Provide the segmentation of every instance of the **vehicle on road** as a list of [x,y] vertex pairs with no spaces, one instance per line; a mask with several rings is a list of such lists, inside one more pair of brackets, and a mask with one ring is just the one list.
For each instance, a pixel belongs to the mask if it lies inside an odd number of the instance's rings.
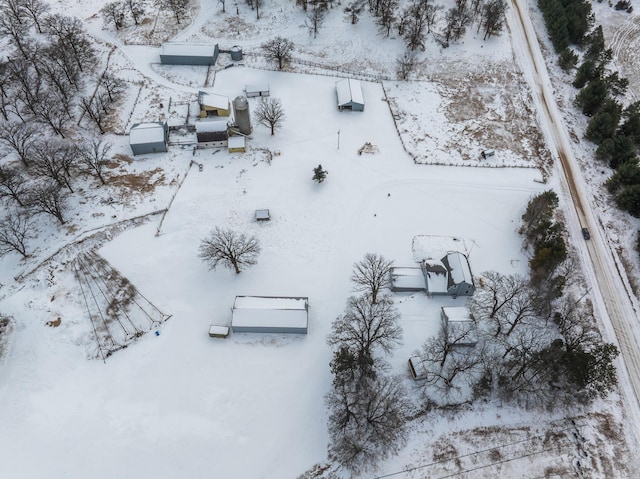
[[582,233],[584,240],[589,240],[591,236],[589,230],[585,227],[583,227],[581,231],[582,231]]

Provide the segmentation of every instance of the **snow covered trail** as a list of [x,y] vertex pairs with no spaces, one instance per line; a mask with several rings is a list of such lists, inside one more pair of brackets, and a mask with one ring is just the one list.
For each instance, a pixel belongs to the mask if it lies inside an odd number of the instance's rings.
[[[581,238],[580,227],[588,227],[591,233],[591,240],[584,243],[585,248],[578,248],[592,291],[596,312],[602,320],[610,339],[616,338],[621,351],[621,359],[618,363],[619,377],[623,394],[626,398],[627,411],[634,419],[633,424],[640,424],[640,351],[636,334],[633,325],[637,319],[637,302],[629,288],[627,278],[616,257],[607,244],[599,221],[589,201],[584,181],[573,152],[567,131],[555,100],[548,73],[536,35],[523,0],[514,0],[512,9],[508,10],[507,20],[514,38],[513,44],[525,76],[532,86],[534,96],[547,142],[557,158],[557,169],[566,193],[573,206],[567,213],[568,226],[573,238]],[[638,432],[634,427],[636,441]]]

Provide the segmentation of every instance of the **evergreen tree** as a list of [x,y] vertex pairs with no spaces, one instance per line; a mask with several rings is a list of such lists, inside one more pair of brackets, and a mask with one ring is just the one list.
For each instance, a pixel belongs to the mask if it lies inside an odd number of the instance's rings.
[[625,163],[620,164],[614,174],[606,183],[607,189],[614,194],[629,186],[640,184],[640,168],[636,158]]
[[321,164],[319,164],[316,168],[312,169],[314,174],[312,178],[314,182],[321,183],[325,180],[328,173],[329,172],[323,169]]
[[627,136],[617,134],[612,137],[605,139],[599,146],[596,152],[596,157],[601,160],[606,162],[611,168],[616,169],[621,165],[635,158],[636,154],[635,152],[636,148],[633,141]]
[[592,116],[600,110],[609,96],[609,91],[605,82],[600,79],[595,79],[590,81],[588,85],[581,90],[576,97],[575,100],[576,105],[581,108],[583,113],[588,116]]
[[616,102],[612,100],[606,100],[604,104],[598,112],[591,119],[585,133],[585,137],[596,144],[601,144],[604,140],[612,138],[614,136],[620,120],[621,110],[621,106]]
[[628,212],[635,217],[640,217],[640,184],[635,184],[624,188],[616,195],[615,200],[618,207]]

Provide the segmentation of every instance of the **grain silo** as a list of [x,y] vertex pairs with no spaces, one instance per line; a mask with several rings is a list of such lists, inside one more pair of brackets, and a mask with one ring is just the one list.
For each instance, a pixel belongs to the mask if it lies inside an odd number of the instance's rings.
[[247,98],[243,96],[239,96],[234,99],[233,104],[235,116],[235,121],[239,131],[244,135],[250,135],[252,130],[251,127],[249,104]]

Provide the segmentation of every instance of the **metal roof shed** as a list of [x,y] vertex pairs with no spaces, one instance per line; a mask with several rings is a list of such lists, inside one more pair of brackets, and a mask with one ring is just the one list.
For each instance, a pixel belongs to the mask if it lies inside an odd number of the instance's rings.
[[160,57],[162,64],[179,65],[215,65],[219,51],[217,44],[180,42],[169,42],[163,44],[161,48]]
[[167,152],[168,130],[168,125],[164,122],[150,122],[135,124],[130,128],[129,139],[130,146],[134,155],[162,152]]
[[232,332],[267,333],[287,333],[306,334],[308,327],[308,297],[274,297],[252,296],[236,296],[233,308]]
[[364,99],[360,81],[353,79],[345,79],[336,82],[336,88],[338,103],[338,109],[341,111],[346,109],[354,111],[364,111]]

